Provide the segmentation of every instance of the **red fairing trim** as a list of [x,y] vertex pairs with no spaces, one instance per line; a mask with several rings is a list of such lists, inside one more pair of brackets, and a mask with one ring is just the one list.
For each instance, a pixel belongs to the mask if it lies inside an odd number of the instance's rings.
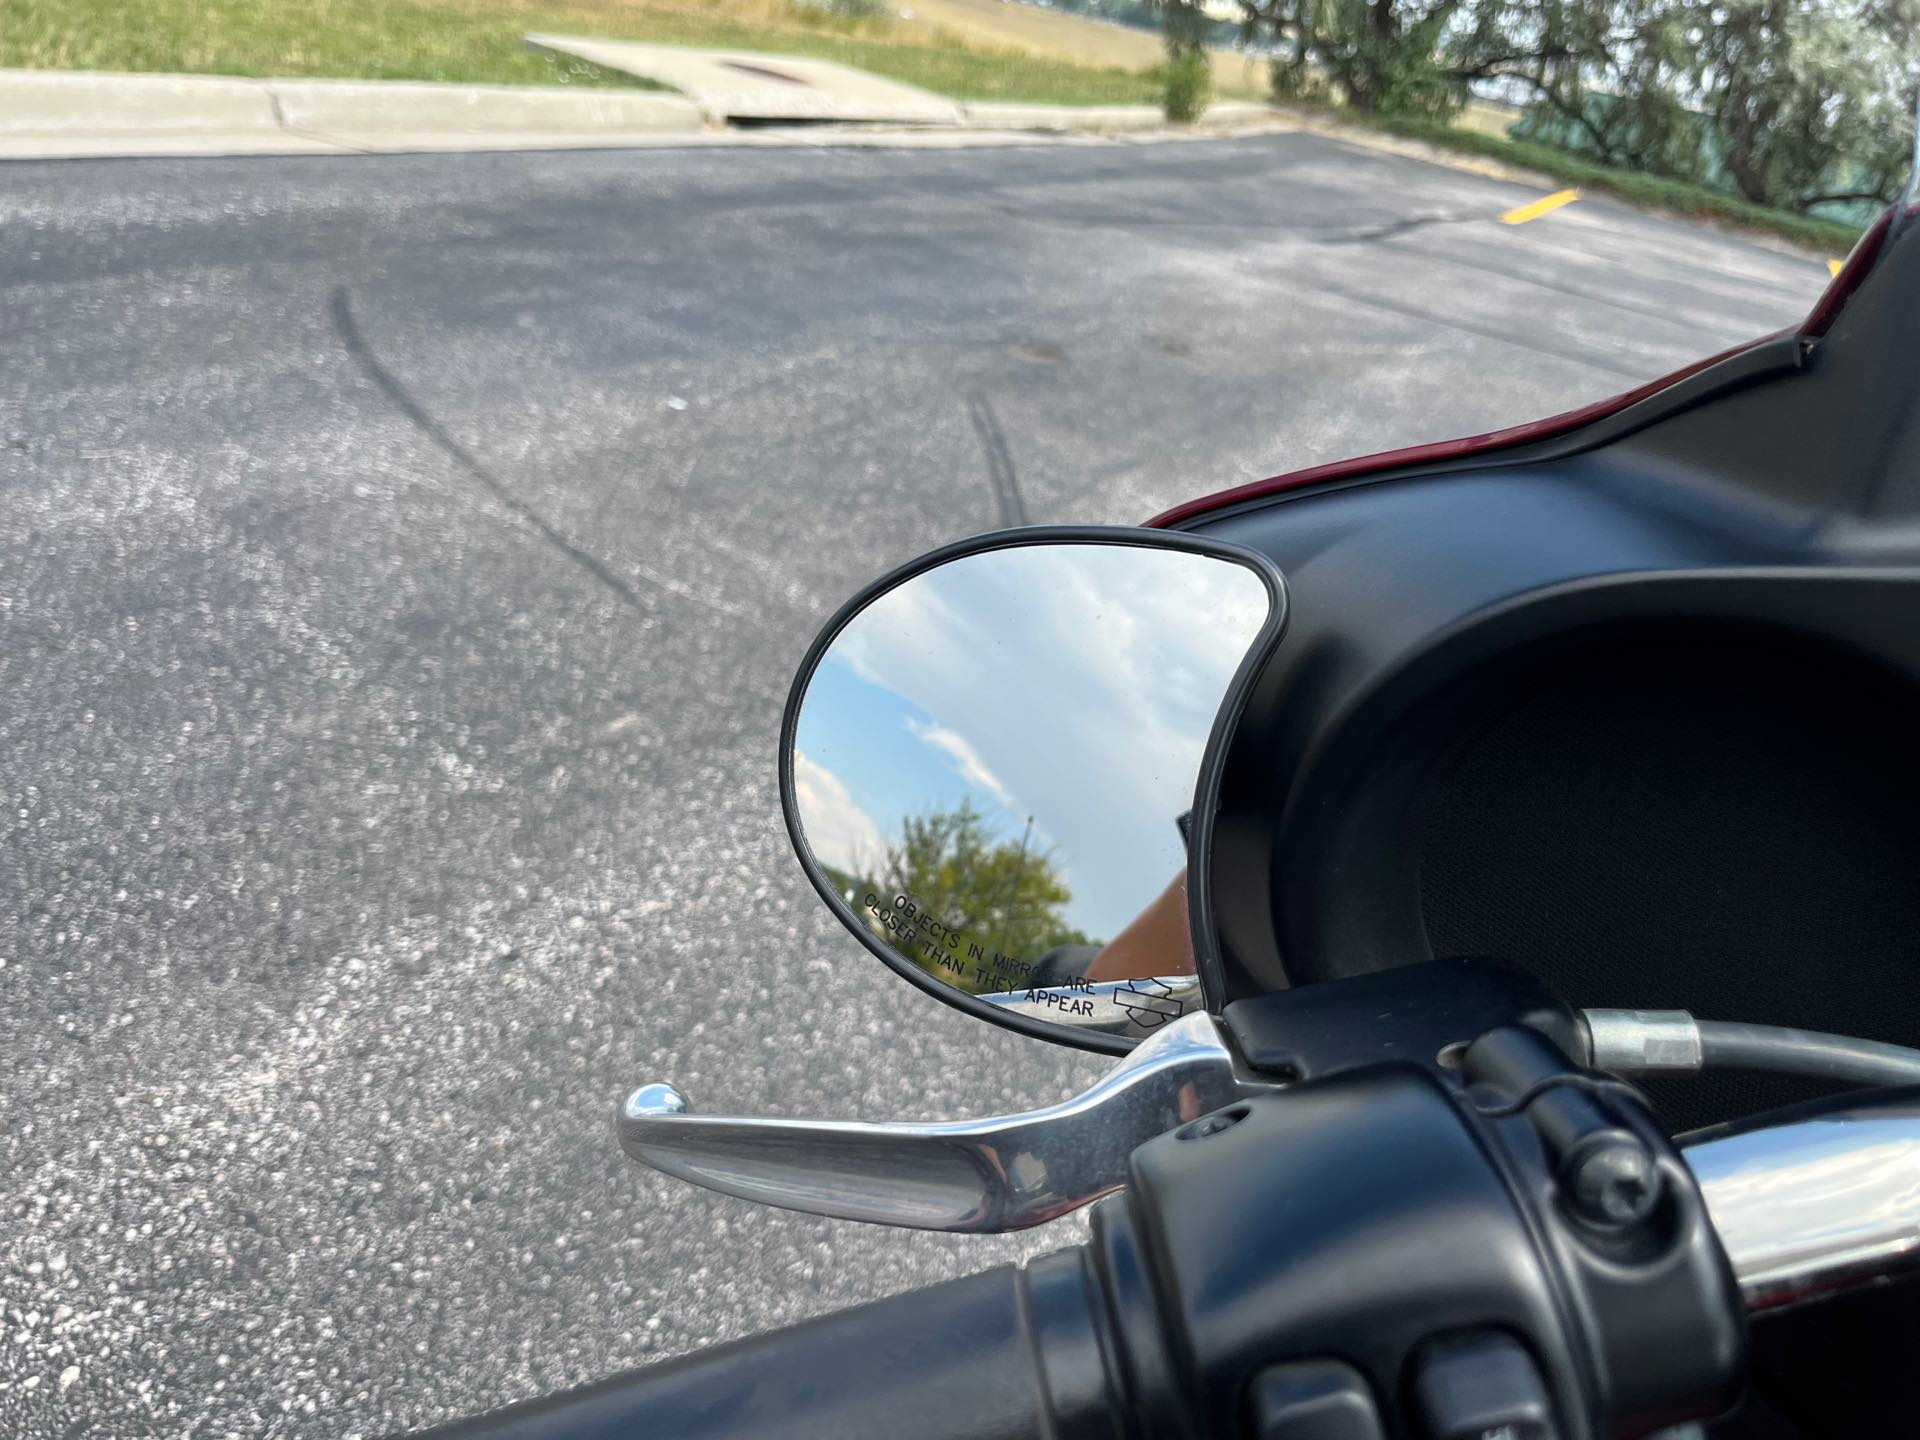
[[1890,208],[1865,232],[1804,322],[1722,351],[1624,393],[1547,418],[1481,434],[1376,453],[1307,468],[1234,487],[1177,505],[1146,522],[1149,527],[1167,528],[1194,517],[1246,501],[1368,473],[1441,462],[1556,437],[1615,414],[1722,361],[1774,340],[1796,334],[1810,338],[1825,334],[1879,256],[1896,208]]
[[1168,527],[1190,517],[1251,499],[1374,471],[1444,461],[1560,435],[1611,415],[1717,363],[1791,332],[1783,331],[1729,348],[1628,392],[1559,415],[1490,432],[1341,460],[1242,485],[1176,506],[1146,522],[1151,527]]
[[1858,240],[1841,270],[1836,274],[1799,330],[1802,335],[1814,338],[1825,334],[1879,257],[1899,206],[1888,208]]

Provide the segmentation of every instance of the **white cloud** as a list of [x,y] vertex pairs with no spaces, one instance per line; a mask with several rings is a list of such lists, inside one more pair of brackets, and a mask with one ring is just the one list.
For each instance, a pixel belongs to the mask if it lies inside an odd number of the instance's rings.
[[907,727],[916,738],[946,754],[951,761],[956,774],[971,786],[990,795],[1010,812],[1017,812],[1018,806],[1006,787],[981,759],[969,741],[956,731],[934,723],[908,718]]
[[[1073,895],[1067,917],[1090,934],[1111,935],[1160,891],[1186,860],[1175,818],[1190,806],[1202,749],[1229,679],[1267,612],[1267,594],[1260,581],[1240,565],[1174,552],[1102,545],[1016,547],[969,556],[921,574],[857,614],[834,640],[829,657],[928,718],[906,722],[927,756],[926,781],[911,786],[894,778],[896,810],[951,808],[959,782],[999,803],[1002,830],[1017,835],[1030,816]],[[864,754],[859,717],[846,715],[817,733],[816,753]],[[804,743],[813,726],[803,708],[799,734]]]
[[796,750],[794,761],[794,785],[808,843],[818,859],[837,868],[856,871],[878,862],[885,851],[880,831],[870,817],[855,803],[842,780],[830,770]]

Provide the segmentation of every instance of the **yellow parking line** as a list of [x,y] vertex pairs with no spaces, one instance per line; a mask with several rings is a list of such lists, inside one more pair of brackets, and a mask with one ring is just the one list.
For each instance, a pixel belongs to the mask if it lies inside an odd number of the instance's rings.
[[1830,258],[1827,262],[1831,277],[1837,277],[1844,265],[1844,261]]
[[1528,204],[1509,210],[1500,216],[1501,222],[1508,225],[1524,224],[1580,199],[1580,191],[1570,188],[1546,196]]

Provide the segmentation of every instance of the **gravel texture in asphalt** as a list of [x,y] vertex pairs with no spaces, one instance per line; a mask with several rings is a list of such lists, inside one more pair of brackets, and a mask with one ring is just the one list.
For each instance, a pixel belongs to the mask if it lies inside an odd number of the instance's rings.
[[1797,317],[1825,283],[1821,263],[1588,200],[1519,228],[1495,220],[1528,191],[1299,134],[1200,144],[926,152],[776,150],[33,164],[0,167],[0,996],[0,1433],[25,1436],[374,1435],[496,1405],[1077,1239],[1075,1220],[1005,1241],[937,1237],[814,1220],[713,1197],[626,1164],[610,1138],[615,1102],[640,1080],[672,1078],[706,1111],[941,1119],[1049,1102],[1087,1083],[1099,1062],[986,1029],[890,980],[813,900],[780,827],[773,750],[788,679],[816,625],[860,583],[929,546],[1010,521],[1136,521],[1193,494],[1308,463],[1520,421],[1607,394]]

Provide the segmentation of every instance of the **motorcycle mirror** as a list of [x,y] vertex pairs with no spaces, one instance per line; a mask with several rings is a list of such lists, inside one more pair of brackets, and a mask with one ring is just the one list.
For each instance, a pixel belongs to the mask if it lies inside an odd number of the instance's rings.
[[984,535],[932,552],[866,588],[829,622],[801,664],[782,724],[781,787],[787,826],[804,868],[826,902],[864,945],[912,983],[966,1012],[1027,1033],[1095,1050],[1123,1051],[1203,1003],[1188,905],[1189,839],[1205,844],[1193,817],[1212,815],[1222,750],[1248,683],[1285,625],[1285,587],[1278,570],[1255,552],[1181,533],[1120,528],[1031,528]]

